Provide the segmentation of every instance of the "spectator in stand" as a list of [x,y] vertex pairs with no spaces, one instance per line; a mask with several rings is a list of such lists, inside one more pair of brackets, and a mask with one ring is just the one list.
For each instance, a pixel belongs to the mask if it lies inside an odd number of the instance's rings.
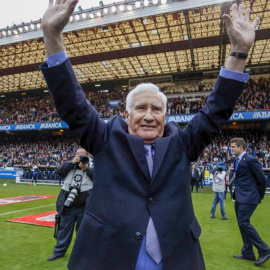
[[[61,121],[54,107],[53,101],[50,96],[38,97],[28,97],[17,99],[8,99],[0,101],[0,105],[1,109],[0,114],[0,124],[18,123],[50,122]],[[243,93],[238,100],[234,111],[269,110],[270,106],[270,78],[264,78],[262,77],[256,81],[251,79],[248,83]],[[101,118],[110,118],[115,115],[122,117],[124,117],[125,104],[124,100],[129,91],[112,90],[108,93],[92,92],[86,92],[87,97],[98,111]],[[206,93],[202,94],[198,97],[194,98],[192,96],[193,91],[205,89],[205,87],[198,83],[198,86],[192,85],[186,88],[182,86],[173,86],[173,93],[190,92],[190,96],[184,97],[172,97],[168,96],[168,115],[173,114],[182,114],[197,113],[202,108],[206,101],[207,97]],[[110,107],[110,100],[120,100],[116,107]],[[164,88],[164,92],[168,94],[167,90],[172,86]]]

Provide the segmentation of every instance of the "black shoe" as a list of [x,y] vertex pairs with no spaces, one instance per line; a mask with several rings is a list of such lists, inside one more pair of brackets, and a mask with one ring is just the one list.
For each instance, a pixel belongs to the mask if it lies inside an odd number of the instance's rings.
[[221,220],[229,220],[229,218],[228,217],[225,217],[221,218]]
[[254,264],[257,266],[259,266],[264,263],[268,260],[270,259],[270,252],[269,254],[261,256],[259,256],[258,260],[256,260]]
[[242,259],[254,261],[256,260],[255,256],[254,258],[252,257],[248,258],[250,257],[245,257],[245,256],[241,254],[239,255],[233,255],[233,257],[238,259]]
[[52,261],[62,257],[64,256],[56,256],[53,254],[49,257],[48,257],[47,261]]

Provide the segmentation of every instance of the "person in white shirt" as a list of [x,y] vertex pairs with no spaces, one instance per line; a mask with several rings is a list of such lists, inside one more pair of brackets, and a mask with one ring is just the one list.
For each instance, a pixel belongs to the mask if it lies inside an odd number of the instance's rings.
[[221,212],[222,220],[228,220],[228,217],[226,216],[225,209],[225,202],[224,198],[225,184],[226,171],[221,168],[218,169],[218,170],[213,173],[213,182],[212,189],[215,193],[215,195],[211,210],[211,218],[215,218],[215,212],[217,204],[220,203],[220,208]]

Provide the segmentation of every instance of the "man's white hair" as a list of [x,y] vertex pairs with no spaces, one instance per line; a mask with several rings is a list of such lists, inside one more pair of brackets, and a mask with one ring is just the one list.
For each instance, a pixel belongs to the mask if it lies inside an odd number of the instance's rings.
[[130,114],[131,108],[134,102],[134,98],[137,94],[141,93],[150,92],[157,93],[160,98],[161,98],[162,102],[163,113],[166,113],[167,107],[167,99],[166,95],[162,92],[160,91],[159,87],[154,84],[150,83],[143,83],[138,85],[131,91],[130,91],[126,98],[126,109]]

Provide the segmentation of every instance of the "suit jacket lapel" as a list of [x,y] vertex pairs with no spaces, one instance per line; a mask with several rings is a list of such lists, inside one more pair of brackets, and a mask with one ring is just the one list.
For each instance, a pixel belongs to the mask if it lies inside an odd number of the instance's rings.
[[149,171],[147,162],[144,150],[144,147],[143,138],[134,135],[126,134],[126,136],[132,152],[137,162],[144,174],[147,178],[149,182],[151,181],[151,177]]
[[152,179],[154,179],[161,165],[167,151],[168,146],[170,141],[170,137],[165,137],[161,138],[155,139],[155,152],[154,163],[153,168]]

